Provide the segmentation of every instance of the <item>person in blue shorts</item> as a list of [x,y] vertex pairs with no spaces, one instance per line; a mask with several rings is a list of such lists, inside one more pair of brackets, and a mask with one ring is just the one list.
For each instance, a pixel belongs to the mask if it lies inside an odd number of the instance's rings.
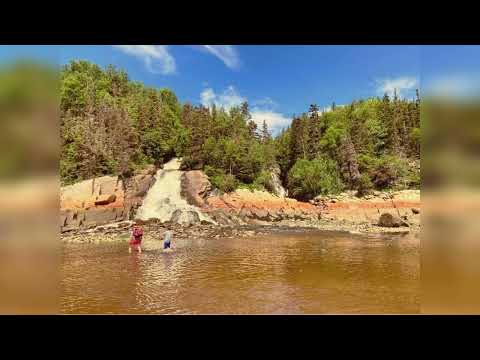
[[165,232],[164,239],[164,250],[171,249],[172,234],[173,233],[169,230]]

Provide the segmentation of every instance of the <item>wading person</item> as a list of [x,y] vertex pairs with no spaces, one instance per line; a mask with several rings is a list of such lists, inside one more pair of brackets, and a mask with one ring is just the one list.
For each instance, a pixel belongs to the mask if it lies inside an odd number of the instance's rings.
[[142,252],[141,245],[143,234],[143,230],[140,226],[136,225],[134,225],[132,233],[132,237],[129,243],[129,253],[131,253],[132,249],[136,250],[140,253]]
[[171,251],[171,243],[173,235],[172,236],[172,231],[169,230],[165,232],[164,237],[164,251]]

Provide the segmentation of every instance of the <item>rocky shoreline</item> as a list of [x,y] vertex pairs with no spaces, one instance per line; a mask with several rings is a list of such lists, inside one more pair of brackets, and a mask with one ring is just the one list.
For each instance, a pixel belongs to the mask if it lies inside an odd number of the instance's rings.
[[[280,194],[242,189],[226,194],[220,194],[213,189],[206,175],[201,171],[184,171],[181,178],[181,195],[197,211],[175,210],[170,221],[162,223],[154,219],[143,221],[135,219],[135,213],[155,181],[154,176],[156,169],[152,167],[144,170],[129,179],[108,176],[89,180],[62,188],[61,197],[60,224],[61,239],[65,242],[83,242],[114,241],[118,239],[128,239],[131,226],[136,222],[145,226],[146,237],[157,235],[167,229],[173,230],[178,238],[186,237],[209,238],[216,237],[227,238],[235,236],[252,236],[261,233],[270,233],[278,231],[340,231],[355,234],[382,233],[419,233],[421,228],[420,217],[420,190],[407,190],[392,192],[373,192],[359,198],[354,191],[348,191],[338,195],[319,196],[308,202],[297,201]],[[212,222],[200,220],[198,214],[205,213]]]
[[[131,228],[134,223],[141,223],[145,231],[145,242],[157,241],[161,240],[166,230],[173,230],[176,239],[185,239],[192,238],[206,240],[216,238],[228,239],[235,237],[247,237],[258,236],[281,232],[315,232],[319,231],[342,232],[358,235],[365,234],[410,234],[416,237],[420,235],[421,228],[419,208],[412,207],[389,208],[385,213],[385,207],[383,214],[394,214],[393,208],[401,214],[392,218],[402,219],[400,226],[379,226],[377,215],[377,221],[367,221],[368,216],[365,211],[359,212],[358,208],[366,207],[365,201],[358,201],[356,205],[351,208],[352,204],[347,202],[337,203],[342,205],[326,211],[320,219],[284,220],[275,222],[255,220],[249,224],[220,224],[201,223],[185,225],[170,222],[162,223],[156,219],[145,222],[136,221],[125,221],[93,227],[88,229],[79,229],[61,233],[61,239],[62,243],[96,243],[120,241],[129,241],[131,234]],[[379,204],[365,208],[372,214],[372,208],[377,212]],[[352,210],[357,216],[351,216]]]
[[[144,243],[162,241],[163,237],[163,233],[167,230],[173,230],[175,239],[190,239],[194,238],[200,240],[241,238],[267,235],[277,233],[296,232],[301,232],[305,233],[322,231],[335,232],[342,232],[359,235],[362,234],[403,234],[410,233],[414,235],[418,235],[417,231],[409,231],[404,229],[398,228],[387,229],[379,227],[377,229],[373,227],[362,227],[357,224],[343,223],[325,223],[314,226],[306,224],[293,226],[283,225],[249,225],[233,226],[197,225],[187,227],[182,225],[174,224],[148,223],[144,225],[145,232],[144,239]],[[132,222],[128,222],[118,223],[113,226],[102,226],[88,230],[74,231],[61,234],[61,243],[68,243],[84,244],[93,243],[126,242],[130,239]]]

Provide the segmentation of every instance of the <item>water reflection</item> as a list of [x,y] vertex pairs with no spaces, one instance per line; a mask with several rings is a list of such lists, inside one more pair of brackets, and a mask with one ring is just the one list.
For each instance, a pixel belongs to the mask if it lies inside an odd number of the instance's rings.
[[235,314],[258,313],[417,313],[419,309],[419,242],[409,237],[364,237],[333,233],[278,234],[253,238],[196,240],[176,240],[174,253],[163,253],[161,242],[146,243],[143,254],[128,254],[126,244],[121,243],[106,245],[66,245],[63,250],[62,311],[68,313],[220,313]]

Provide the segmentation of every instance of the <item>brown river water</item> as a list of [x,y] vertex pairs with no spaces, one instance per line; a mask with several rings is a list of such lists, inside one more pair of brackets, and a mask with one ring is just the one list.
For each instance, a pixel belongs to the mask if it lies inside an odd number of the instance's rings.
[[62,246],[61,312],[81,314],[390,314],[420,313],[420,258],[419,239],[412,235],[374,235],[364,236],[330,232],[298,232],[265,235],[249,238],[196,240],[173,240],[173,253],[163,253],[161,241],[144,243],[144,253],[128,253],[127,241],[99,244],[66,244]]

